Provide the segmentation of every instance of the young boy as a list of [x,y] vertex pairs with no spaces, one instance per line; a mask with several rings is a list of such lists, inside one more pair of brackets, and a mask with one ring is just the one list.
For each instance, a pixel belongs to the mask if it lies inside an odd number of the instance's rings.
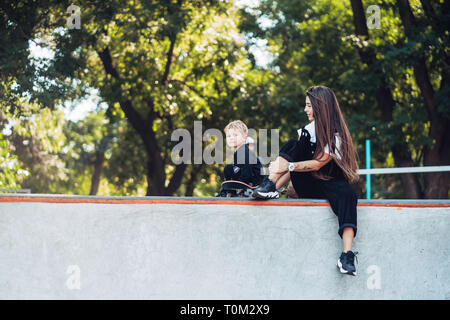
[[[241,120],[237,120],[228,124],[225,128],[227,146],[231,148],[234,152],[232,164],[227,164],[224,169],[224,173],[225,181],[230,180],[240,181],[253,186],[258,186],[264,177],[261,174],[262,164],[256,156],[254,152],[249,149],[249,145],[246,143],[248,138],[248,128]],[[226,196],[226,192],[222,190],[219,194],[219,196]]]

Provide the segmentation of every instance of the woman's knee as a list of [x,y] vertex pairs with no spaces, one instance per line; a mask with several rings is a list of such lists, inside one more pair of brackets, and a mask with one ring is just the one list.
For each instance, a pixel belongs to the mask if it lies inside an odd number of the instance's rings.
[[293,157],[296,152],[296,145],[297,141],[293,139],[291,139],[285,144],[283,146],[280,150],[278,155],[289,161],[293,161]]
[[346,195],[351,202],[356,203],[357,203],[358,198],[356,192],[354,188],[349,184],[346,193]]
[[350,201],[355,202],[357,201],[357,195],[355,190],[352,186],[351,184],[346,181],[342,183],[341,184],[341,185],[337,187],[337,190],[339,190],[339,198],[344,198]]

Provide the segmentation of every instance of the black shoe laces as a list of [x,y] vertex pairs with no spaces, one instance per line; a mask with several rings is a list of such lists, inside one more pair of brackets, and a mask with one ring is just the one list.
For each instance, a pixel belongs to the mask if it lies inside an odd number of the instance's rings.
[[354,260],[356,259],[356,262],[359,263],[358,261],[357,254],[358,256],[358,252],[353,252],[353,255],[348,255],[348,254],[345,256],[349,256],[349,257],[352,261],[351,260],[352,264],[354,264]]

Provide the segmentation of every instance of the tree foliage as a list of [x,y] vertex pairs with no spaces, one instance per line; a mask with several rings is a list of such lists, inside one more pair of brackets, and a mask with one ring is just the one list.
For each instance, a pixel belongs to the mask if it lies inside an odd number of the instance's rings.
[[[26,1],[3,1],[0,5],[0,106],[4,114],[0,119],[0,129],[12,128],[1,148],[3,156],[17,157],[18,167],[8,173],[9,177],[21,167],[31,174],[27,176],[16,175],[15,183],[36,192],[114,195],[214,195],[222,178],[222,165],[189,164],[173,165],[170,152],[177,142],[171,141],[171,133],[178,128],[187,128],[193,137],[193,121],[202,121],[203,129],[214,128],[221,130],[230,120],[241,119],[251,128],[280,129],[281,144],[295,136],[297,129],[308,122],[303,111],[306,87],[325,84],[336,92],[360,157],[359,166],[365,166],[364,147],[366,138],[372,141],[372,167],[443,165],[450,159],[450,131],[448,25],[449,9],[442,1],[386,0],[377,3],[381,13],[380,29],[368,29],[366,8],[371,2],[356,0],[260,0],[255,7],[239,7],[232,1],[171,0],[167,1],[79,1],[81,29],[67,29],[69,1]],[[436,173],[423,175],[373,176],[375,197],[411,197],[448,198],[449,174]],[[95,88],[105,108],[98,108],[78,122],[68,121],[61,110],[68,102],[84,97]],[[264,40],[273,59],[267,66],[258,65],[252,49],[258,40]],[[51,51],[51,56],[33,57],[31,47]],[[364,182],[362,178],[357,186],[361,197],[364,193]]]

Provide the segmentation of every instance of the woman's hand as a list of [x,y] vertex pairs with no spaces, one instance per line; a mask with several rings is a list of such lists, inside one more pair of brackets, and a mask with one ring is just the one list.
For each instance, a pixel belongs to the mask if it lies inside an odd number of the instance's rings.
[[274,161],[270,162],[269,169],[269,173],[272,174],[287,172],[288,170],[288,161],[285,159],[280,157],[276,157],[278,158]]

